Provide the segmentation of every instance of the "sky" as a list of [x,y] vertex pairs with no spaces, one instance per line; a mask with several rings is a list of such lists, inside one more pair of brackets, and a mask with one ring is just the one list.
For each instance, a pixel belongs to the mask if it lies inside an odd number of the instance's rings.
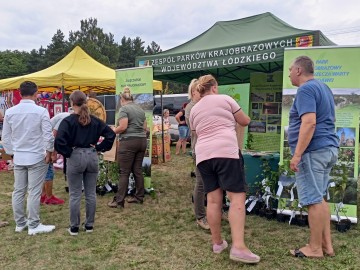
[[266,12],[270,12],[295,28],[310,30],[320,30],[329,38],[338,45],[360,45],[360,0],[354,0],[341,1],[335,0],[280,0],[176,0],[44,0],[14,0],[6,1],[2,0],[0,6],[0,51],[9,50],[29,51],[47,46],[58,29],[62,31],[67,39],[70,31],[76,31],[80,29],[80,21],[91,18],[97,18],[99,27],[106,33],[112,33],[116,42],[120,43],[122,36],[133,38],[140,37],[147,45],[154,41],[160,46],[163,51],[180,45],[196,37],[211,27],[218,21],[227,21],[240,19]]

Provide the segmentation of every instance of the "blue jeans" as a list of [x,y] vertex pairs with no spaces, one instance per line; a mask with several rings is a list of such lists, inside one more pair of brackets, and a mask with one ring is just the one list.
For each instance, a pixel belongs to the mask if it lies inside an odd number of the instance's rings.
[[300,205],[303,206],[317,204],[322,202],[323,198],[326,194],[329,181],[329,175],[332,167],[336,164],[338,156],[338,148],[334,147],[328,147],[309,152],[303,154],[300,162],[298,166],[299,170],[295,175],[296,177],[297,191]]

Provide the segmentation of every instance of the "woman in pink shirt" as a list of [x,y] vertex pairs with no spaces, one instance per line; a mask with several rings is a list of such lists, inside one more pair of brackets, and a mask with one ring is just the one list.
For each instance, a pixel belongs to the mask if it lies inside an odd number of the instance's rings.
[[244,239],[246,186],[243,159],[238,146],[235,128],[237,122],[242,126],[247,126],[250,122],[250,118],[242,111],[240,107],[230,96],[218,94],[218,83],[212,75],[206,75],[198,78],[198,90],[202,99],[192,108],[190,115],[190,122],[191,130],[196,132],[197,136],[197,142],[195,148],[197,166],[203,178],[205,192],[207,193],[207,216],[211,231],[213,247],[213,253],[220,253],[228,247],[227,242],[221,238],[221,224],[222,208],[223,190],[225,190],[230,200],[229,219],[232,237],[232,247],[230,251],[230,259],[247,263],[259,263],[260,257],[252,253],[245,244]]

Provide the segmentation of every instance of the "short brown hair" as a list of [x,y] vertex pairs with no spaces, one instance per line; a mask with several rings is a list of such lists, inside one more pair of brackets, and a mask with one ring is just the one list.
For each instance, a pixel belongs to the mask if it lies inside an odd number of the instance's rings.
[[310,57],[306,56],[300,56],[295,59],[293,64],[299,66],[303,69],[304,73],[309,74],[313,74],[314,72],[314,63]]

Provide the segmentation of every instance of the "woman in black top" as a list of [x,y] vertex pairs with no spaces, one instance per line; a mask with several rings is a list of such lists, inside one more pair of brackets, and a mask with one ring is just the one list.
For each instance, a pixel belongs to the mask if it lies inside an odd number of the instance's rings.
[[[109,126],[108,126],[101,120],[96,117],[91,115],[86,103],[87,102],[86,95],[82,92],[76,89],[70,96],[70,102],[73,109],[74,113],[63,119],[57,132],[54,145],[55,149],[67,159],[66,175],[68,180],[69,189],[70,227],[68,230],[71,235],[77,235],[79,230],[80,222],[80,209],[82,190],[82,184],[83,182],[86,204],[86,216],[84,224],[86,232],[92,232],[94,222],[96,207],[96,186],[98,174],[98,157],[97,152],[103,152],[111,149],[116,135]],[[99,144],[97,144],[100,136],[104,137],[103,141]]]

